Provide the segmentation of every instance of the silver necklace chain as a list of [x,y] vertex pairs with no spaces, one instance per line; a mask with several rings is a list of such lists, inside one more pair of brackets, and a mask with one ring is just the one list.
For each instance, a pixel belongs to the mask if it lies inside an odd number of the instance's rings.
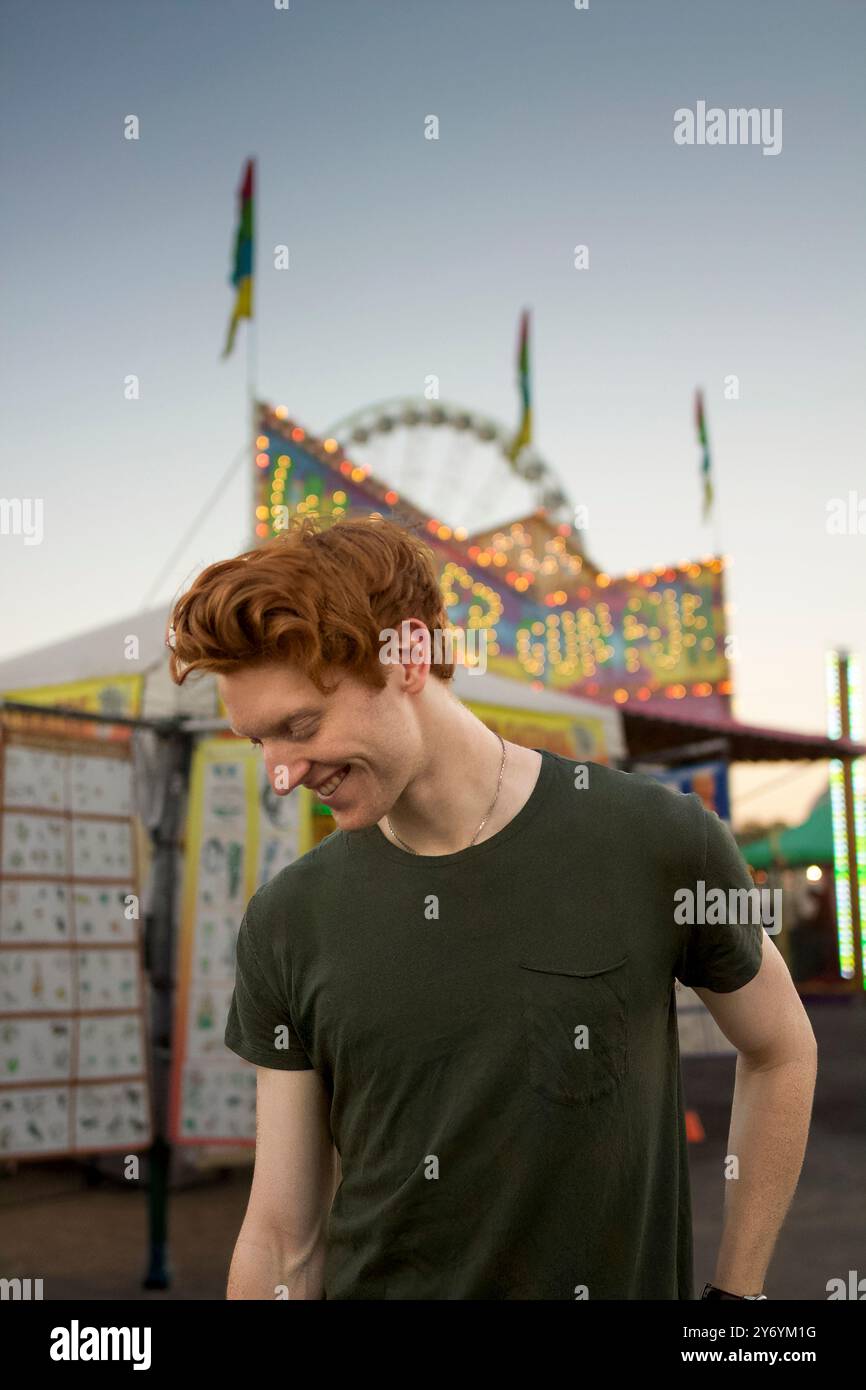
[[[502,757],[496,793],[490,806],[474,835],[467,848],[473,845],[492,814],[498,799],[501,788],[506,758],[506,746],[500,735],[497,733],[502,749]],[[389,816],[386,816],[387,825],[391,834],[401,847],[413,854],[417,855],[418,851],[412,848],[396,834]]]

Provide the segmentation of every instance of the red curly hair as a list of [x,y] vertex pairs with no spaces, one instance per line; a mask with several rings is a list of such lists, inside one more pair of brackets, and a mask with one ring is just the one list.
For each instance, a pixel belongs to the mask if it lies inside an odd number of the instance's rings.
[[[323,677],[328,667],[342,667],[379,690],[386,685],[386,675],[379,657],[381,629],[398,629],[403,619],[419,617],[431,631],[448,627],[432,553],[423,540],[395,522],[382,518],[340,519],[323,530],[312,517],[294,518],[289,528],[257,548],[207,567],[174,606],[166,639],[171,649],[169,664],[171,678],[178,686],[194,671],[228,674],[260,662],[285,659],[299,666],[321,693],[330,693]],[[454,662],[431,663],[431,672],[444,682],[454,678]]]

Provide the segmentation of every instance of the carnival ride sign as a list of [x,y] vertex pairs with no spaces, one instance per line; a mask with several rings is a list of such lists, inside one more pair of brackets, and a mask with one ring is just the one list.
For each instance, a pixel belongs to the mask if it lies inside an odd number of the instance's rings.
[[479,545],[424,514],[367,471],[343,457],[335,440],[320,441],[262,406],[256,463],[256,535],[263,541],[285,526],[289,517],[311,515],[326,523],[343,517],[376,514],[418,528],[438,560],[440,583],[450,623],[457,629],[486,631],[485,658],[489,671],[563,692],[646,709],[689,708],[714,717],[727,715],[731,688],[727,651],[722,559],[718,557],[611,578],[587,564],[583,574],[563,573],[563,588],[542,595],[532,579],[510,563],[508,546]]

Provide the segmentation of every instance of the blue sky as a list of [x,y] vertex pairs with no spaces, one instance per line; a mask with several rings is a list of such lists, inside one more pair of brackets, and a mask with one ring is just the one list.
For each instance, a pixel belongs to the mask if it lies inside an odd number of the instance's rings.
[[[611,573],[706,554],[718,541],[730,560],[736,715],[747,721],[807,730],[824,727],[824,649],[846,644],[866,662],[866,534],[828,535],[827,503],[854,490],[864,504],[864,103],[861,90],[866,11],[855,3],[601,3],[581,13],[565,0],[443,2],[295,0],[282,12],[268,0],[7,4],[2,7],[0,158],[3,178],[2,495],[44,498],[44,543],[0,535],[0,650],[7,656],[136,611],[198,508],[243,442],[247,425],[245,324],[233,357],[219,360],[232,298],[226,281],[240,167],[254,153],[259,166],[257,388],[316,432],[371,400],[421,393],[426,375],[438,374],[443,397],[517,424],[513,358],[519,310],[532,307],[536,444],[589,514],[592,557]],[[676,146],[673,113],[702,99],[710,106],[782,109],[783,149],[772,158],[755,146]],[[804,814],[825,773],[770,765],[735,772],[738,817]],[[238,474],[162,586],[166,599],[201,566],[244,545],[246,480]],[[717,484],[717,529],[702,525],[691,397],[696,384],[704,387]],[[291,270],[271,270],[269,247],[290,245]],[[574,270],[572,247],[589,246],[589,270]],[[140,140],[123,140],[126,115],[140,118]],[[140,400],[124,400],[124,377],[140,378]],[[723,399],[727,375],[740,378],[740,400]],[[424,140],[426,115],[439,117],[440,139]]]

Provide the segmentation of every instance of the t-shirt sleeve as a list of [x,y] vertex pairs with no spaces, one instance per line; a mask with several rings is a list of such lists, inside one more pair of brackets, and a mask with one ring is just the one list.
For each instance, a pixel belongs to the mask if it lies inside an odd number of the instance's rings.
[[256,1065],[276,1069],[312,1069],[313,1065],[293,1025],[288,1002],[283,996],[279,971],[272,966],[269,971],[262,967],[270,947],[261,933],[265,925],[257,914],[254,895],[244,915],[237,938],[235,982],[224,1037],[225,1045],[233,1052]]
[[[764,927],[755,908],[755,891],[746,899],[741,893],[732,899],[730,890],[755,890],[755,885],[731,830],[713,811],[709,811],[694,793],[695,799],[703,820],[703,844],[702,866],[698,878],[703,880],[706,899],[714,888],[724,890],[725,908],[715,915],[707,901],[704,916],[720,915],[721,921],[699,921],[697,910],[694,921],[681,924],[678,928],[683,934],[675,975],[683,984],[725,993],[741,988],[757,974],[762,958]],[[696,906],[700,901],[698,883],[686,881],[681,885],[694,891]]]

